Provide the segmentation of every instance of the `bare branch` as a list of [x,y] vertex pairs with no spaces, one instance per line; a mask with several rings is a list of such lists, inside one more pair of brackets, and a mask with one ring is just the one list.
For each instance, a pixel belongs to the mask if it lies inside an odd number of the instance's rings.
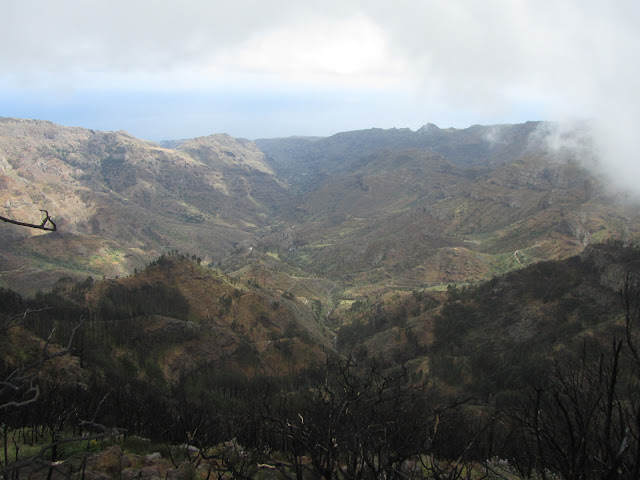
[[[22,390],[27,398],[25,399],[6,401],[0,404],[0,411],[6,410],[10,408],[19,408],[34,402],[39,398],[40,394],[39,386],[35,382],[35,378],[41,370],[45,363],[55,358],[64,356],[72,352],[72,343],[78,329],[85,322],[82,318],[79,323],[73,328],[66,348],[54,353],[49,353],[48,350],[54,330],[52,330],[45,342],[40,355],[37,360],[28,365],[15,370],[5,378],[0,381],[0,399],[11,392],[14,396],[18,391]],[[33,313],[35,310],[27,310],[24,314],[16,317],[23,319],[29,313]]]
[[23,313],[7,317],[1,320],[0,321],[0,332],[8,330],[22,324],[28,315],[50,309],[50,307],[45,307],[40,309],[31,309],[27,308]]
[[[0,411],[10,408],[19,408],[25,406],[34,402],[39,398],[40,394],[40,390],[38,385],[31,382],[29,389],[25,393],[25,395],[32,395],[31,397],[25,400],[21,401],[10,401],[0,405]],[[17,388],[11,384],[6,382],[1,382],[3,387],[7,386],[12,389],[16,390]]]
[[47,231],[56,231],[57,229],[56,225],[51,218],[47,210],[39,210],[45,214],[45,218],[43,219],[41,224],[33,224],[10,219],[6,217],[0,216],[0,220],[1,220],[7,223],[13,224],[30,228],[39,229]]
[[[71,331],[66,347],[54,352],[49,351],[54,329],[45,340],[39,355],[32,363],[16,369],[3,379],[0,379],[0,399],[4,399],[4,403],[0,403],[0,413],[13,409],[17,409],[35,402],[40,398],[41,391],[37,382],[39,374],[47,362],[55,358],[67,355],[73,351],[72,345],[77,332],[84,322],[83,318]],[[61,463],[45,459],[49,451],[55,452],[58,447],[65,444],[93,440],[98,440],[117,436],[122,434],[123,430],[116,428],[110,428],[96,422],[96,417],[106,398],[106,395],[98,405],[92,419],[88,421],[80,421],[79,426],[83,434],[68,438],[59,438],[54,441],[43,446],[34,455],[18,460],[17,455],[15,461],[4,465],[0,464],[0,477],[9,478],[9,474],[27,466],[37,464],[52,467]],[[35,312],[37,310],[27,310],[22,314],[11,317],[2,324],[4,330],[20,324],[28,314]]]

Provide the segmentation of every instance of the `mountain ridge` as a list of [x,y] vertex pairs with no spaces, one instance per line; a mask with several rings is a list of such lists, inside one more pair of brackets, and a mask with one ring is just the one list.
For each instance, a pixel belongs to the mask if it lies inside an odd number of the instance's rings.
[[526,150],[535,147],[528,141],[536,133],[542,122],[527,122],[519,125],[495,125],[486,127],[475,125],[465,129],[442,129],[432,124],[428,124],[415,131],[405,128],[382,129],[376,128],[337,133],[331,136],[308,140],[303,137],[294,137],[275,139],[256,139],[255,143],[262,149],[281,175],[287,176],[318,173],[314,164],[322,163],[320,169],[339,172],[356,160],[381,149],[390,149],[394,150],[415,148],[424,149],[443,155],[455,164],[463,166],[476,166],[486,164],[499,164],[522,155]]
[[38,209],[48,209],[60,228],[50,235],[10,225],[0,230],[3,246],[0,259],[0,283],[28,292],[49,288],[58,276],[125,276],[162,253],[175,249],[197,253],[206,263],[242,272],[245,266],[260,264],[299,271],[310,277],[335,276],[348,290],[391,285],[437,286],[442,283],[474,282],[534,261],[571,256],[590,243],[616,238],[629,242],[639,237],[640,220],[633,206],[617,202],[604,183],[581,165],[580,159],[555,156],[539,133],[552,127],[542,122],[445,130],[429,123],[414,132],[408,129],[368,129],[319,138],[296,137],[254,141],[218,134],[173,143],[174,149],[137,139],[125,132],[99,132],[78,127],[61,127],[50,122],[0,118],[0,204],[5,206],[7,216],[38,222]]

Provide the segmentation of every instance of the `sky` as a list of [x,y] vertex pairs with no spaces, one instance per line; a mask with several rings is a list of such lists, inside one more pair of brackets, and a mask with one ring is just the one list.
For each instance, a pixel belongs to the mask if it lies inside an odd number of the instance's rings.
[[0,116],[43,119],[62,124],[104,130],[124,130],[145,140],[182,139],[222,132],[249,139],[301,135],[325,136],[342,131],[372,128],[417,128],[429,122],[444,128],[544,120],[563,121],[594,120],[601,138],[599,149],[619,161],[607,164],[612,168],[630,168],[640,145],[637,133],[640,127],[640,3],[636,0],[337,0],[179,0],[24,0],[2,3],[0,53]]

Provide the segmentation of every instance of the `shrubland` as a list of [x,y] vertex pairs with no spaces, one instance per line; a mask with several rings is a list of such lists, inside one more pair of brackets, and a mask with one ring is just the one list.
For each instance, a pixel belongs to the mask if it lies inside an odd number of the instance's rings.
[[[3,476],[38,476],[46,472],[80,476],[97,452],[118,444],[123,456],[159,451],[181,476],[189,464],[190,475],[248,478],[501,478],[530,477],[635,478],[638,452],[638,296],[637,271],[640,255],[635,248],[601,244],[565,261],[540,263],[476,286],[451,287],[445,292],[402,292],[374,301],[357,301],[344,311],[344,324],[337,332],[337,351],[302,324],[279,324],[273,312],[285,307],[270,305],[269,321],[259,319],[268,311],[259,306],[269,293],[259,292],[249,307],[238,303],[257,288],[214,275],[207,280],[229,290],[228,302],[213,301],[218,310],[203,319],[188,296],[196,287],[168,281],[181,277],[179,272],[205,268],[177,253],[161,257],[147,268],[125,279],[60,283],[55,291],[26,298],[5,289],[0,293],[4,322],[2,378]],[[209,353],[205,350],[225,343],[207,343],[208,330],[237,335],[227,350]],[[257,320],[233,318],[233,311],[254,312]],[[23,390],[9,388],[18,377],[26,377]],[[265,340],[261,328],[282,332]],[[28,396],[37,385],[37,399]],[[33,369],[33,377],[18,373]]]

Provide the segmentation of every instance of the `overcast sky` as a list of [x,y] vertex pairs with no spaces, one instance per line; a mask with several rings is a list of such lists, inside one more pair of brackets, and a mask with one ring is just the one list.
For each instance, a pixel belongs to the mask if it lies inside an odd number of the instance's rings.
[[[363,0],[224,0],[24,0],[3,2],[0,20],[3,40],[0,44],[0,116],[47,119],[58,123],[104,130],[124,130],[148,140],[188,138],[220,132],[248,138],[300,135],[328,135],[341,131],[377,127],[418,127],[431,121],[441,127],[523,122],[527,120],[601,119],[612,135],[637,135],[639,114],[640,4],[637,0]],[[623,148],[633,152],[637,143]]]

